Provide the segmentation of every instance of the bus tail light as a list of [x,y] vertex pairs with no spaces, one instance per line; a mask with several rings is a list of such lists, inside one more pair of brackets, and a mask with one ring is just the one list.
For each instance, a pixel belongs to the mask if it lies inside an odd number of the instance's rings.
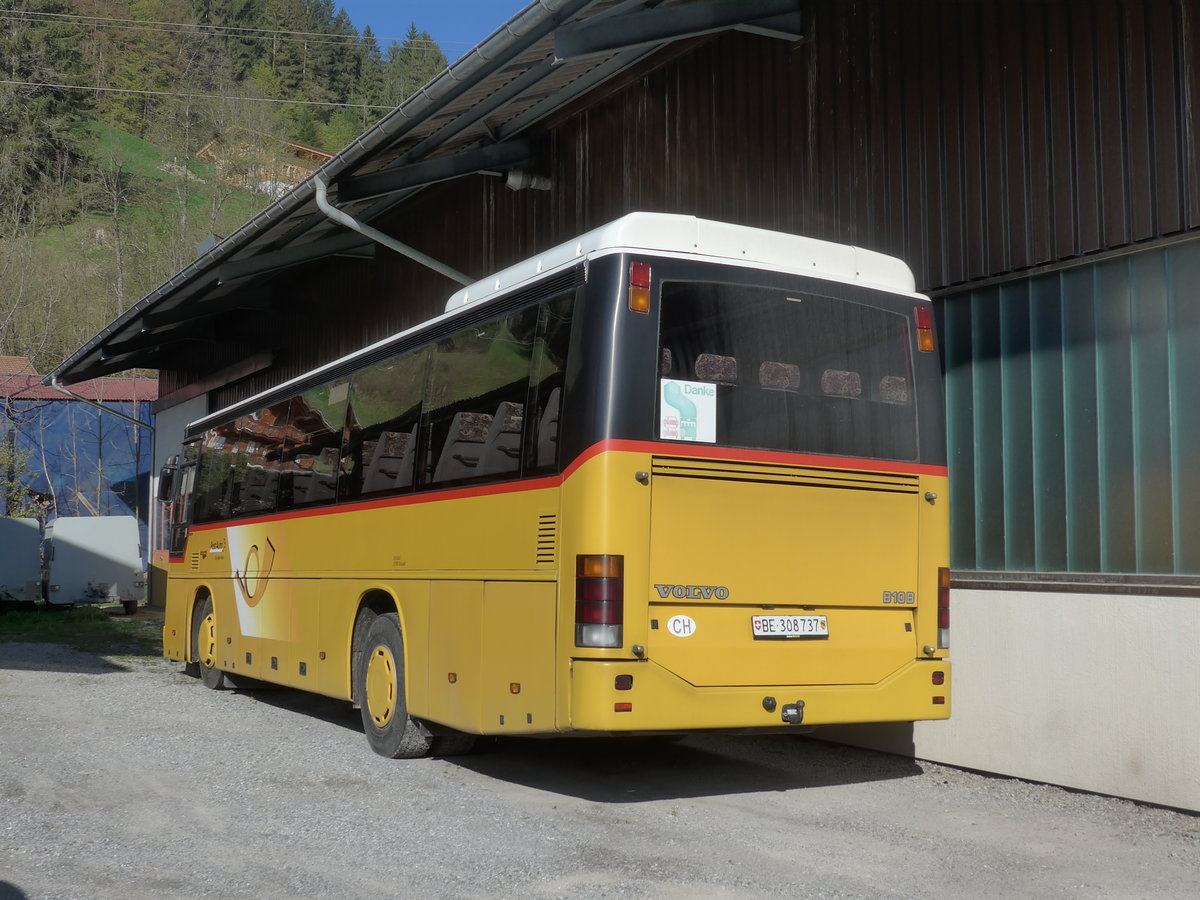
[[615,648],[622,646],[623,605],[623,557],[608,555],[582,555],[577,557],[576,602],[576,647]]
[[946,567],[939,567],[938,572],[938,590],[937,599],[938,621],[938,649],[948,649],[949,645],[950,610],[950,569]]
[[914,308],[915,319],[917,330],[917,342],[919,351],[929,353],[935,351],[935,344],[931,308],[927,306],[919,306]]
[[651,271],[649,263],[634,260],[630,265],[629,278],[629,290],[628,303],[631,311],[642,313],[648,313],[650,308],[650,285]]

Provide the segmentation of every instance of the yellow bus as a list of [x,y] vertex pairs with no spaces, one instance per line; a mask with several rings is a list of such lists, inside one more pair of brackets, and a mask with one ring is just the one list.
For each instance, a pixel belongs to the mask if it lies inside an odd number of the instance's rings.
[[347,700],[360,708],[369,745],[388,758],[462,752],[476,735],[674,733],[946,718],[949,714],[947,485],[941,376],[930,305],[901,261],[862,249],[677,215],[633,213],[453,294],[444,315],[191,424],[179,458],[162,473],[172,528],[163,650],[215,689],[239,678],[265,680]]

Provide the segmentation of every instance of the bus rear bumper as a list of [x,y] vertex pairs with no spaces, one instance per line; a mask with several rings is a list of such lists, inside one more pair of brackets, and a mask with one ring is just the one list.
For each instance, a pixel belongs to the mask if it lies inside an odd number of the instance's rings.
[[[875,685],[782,685],[696,688],[652,661],[574,660],[572,664],[569,729],[612,732],[679,731],[809,726],[837,724],[945,719],[950,716],[950,660],[915,660]],[[618,690],[618,676],[632,676],[632,687]],[[797,705],[803,714],[796,717]]]

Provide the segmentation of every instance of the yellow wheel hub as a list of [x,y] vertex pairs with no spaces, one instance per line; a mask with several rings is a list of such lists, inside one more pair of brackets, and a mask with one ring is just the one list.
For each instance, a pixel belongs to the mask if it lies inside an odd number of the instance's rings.
[[395,660],[390,650],[383,646],[376,646],[369,657],[365,681],[367,708],[376,726],[383,728],[390,722],[396,710],[397,681]]
[[215,626],[215,615],[211,612],[202,620],[199,632],[199,641],[198,654],[200,663],[206,668],[212,668],[215,664],[216,649]]

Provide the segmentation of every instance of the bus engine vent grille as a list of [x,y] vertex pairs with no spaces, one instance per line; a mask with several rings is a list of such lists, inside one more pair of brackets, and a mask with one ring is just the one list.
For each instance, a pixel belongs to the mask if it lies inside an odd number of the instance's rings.
[[193,552],[190,556],[189,562],[191,570],[198,570],[200,566],[200,556],[199,552]]
[[535,565],[554,565],[557,557],[557,514],[541,514],[538,519],[536,546]]

